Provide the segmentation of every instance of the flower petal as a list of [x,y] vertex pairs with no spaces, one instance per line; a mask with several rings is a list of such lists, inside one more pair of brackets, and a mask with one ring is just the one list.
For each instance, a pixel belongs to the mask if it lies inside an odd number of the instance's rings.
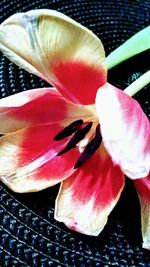
[[148,119],[137,102],[122,91],[116,88],[109,84],[107,84],[100,88],[97,94],[96,101],[96,107],[101,126],[101,131],[105,148],[111,156],[114,162],[119,165],[124,172],[127,176],[133,179],[144,177],[148,175],[150,168],[150,124]]
[[141,220],[142,228],[143,244],[143,248],[148,249],[150,250],[150,173],[149,176],[145,178],[136,180],[134,182],[136,189],[138,193],[139,198],[141,207]]
[[96,92],[98,88],[106,82],[106,77],[105,56],[103,46],[100,40],[90,31],[78,23],[66,16],[56,11],[43,9],[44,10],[35,10],[24,13],[16,14],[12,16],[2,23],[0,27],[0,49],[8,58],[21,67],[34,74],[37,75],[46,80],[60,90],[62,94],[74,102],[86,104],[94,103]]
[[68,227],[76,231],[89,235],[97,235],[101,232],[105,225],[109,214],[112,210],[116,204],[119,198],[121,192],[124,186],[124,177],[118,166],[115,166],[106,152],[102,145],[101,146],[100,150],[95,153],[90,159],[69,178],[62,182],[59,194],[56,202],[55,217],[58,221],[64,222]]
[[23,192],[38,191],[58,183],[69,176],[75,171],[74,168],[75,163],[80,155],[79,150],[75,148],[60,156],[56,155],[65,147],[68,138],[58,141],[53,140],[55,136],[61,129],[62,131],[62,126],[58,124],[51,125],[43,125],[26,128],[19,130],[16,132],[8,134],[0,138],[0,175],[3,182],[14,191],[19,192]]
[[56,89],[52,88],[44,88],[40,89],[36,89],[30,90],[23,92],[4,98],[0,100],[0,133],[7,133],[15,131],[23,128],[40,124],[46,124],[46,123],[50,124],[57,123],[66,119],[67,117],[70,120],[82,119],[88,117],[92,115],[91,111],[87,107],[78,105],[72,103],[67,101]]

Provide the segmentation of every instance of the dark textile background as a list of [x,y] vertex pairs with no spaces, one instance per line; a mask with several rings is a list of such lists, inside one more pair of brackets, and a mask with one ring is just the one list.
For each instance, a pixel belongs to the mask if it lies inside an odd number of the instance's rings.
[[[141,244],[142,242],[140,228],[140,207],[136,193],[131,181],[127,180],[127,184],[119,202],[111,214],[107,225],[102,233],[97,237],[90,237],[75,233],[68,229],[62,224],[53,220],[54,202],[59,186],[47,189],[41,192],[26,194],[14,194],[1,183],[1,237],[0,241],[1,251],[1,267],[20,267],[24,266],[31,267],[63,266],[74,267],[100,266],[137,267],[139,266],[146,267],[150,266],[150,253],[142,248]],[[106,55],[135,33],[146,26],[150,23],[150,0],[121,0],[95,1],[75,0],[71,1],[67,0],[52,0],[48,1],[40,0],[1,0],[0,5],[0,22],[14,13],[22,11],[23,12],[31,9],[44,8],[55,9],[62,12],[76,20],[96,33],[103,43],[106,51]],[[27,89],[48,86],[45,82],[34,76],[20,69],[1,55],[0,60],[0,97],[4,97]],[[149,69],[149,64],[150,52],[147,51],[108,72],[108,80],[113,84],[123,89],[143,73]],[[148,86],[135,97],[141,105],[146,114],[150,117],[150,100],[148,94]]]

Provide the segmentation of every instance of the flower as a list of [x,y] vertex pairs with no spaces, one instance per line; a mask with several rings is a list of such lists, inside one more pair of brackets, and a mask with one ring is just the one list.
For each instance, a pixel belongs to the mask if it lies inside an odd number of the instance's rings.
[[7,19],[0,27],[0,48],[8,58],[28,71],[44,79],[54,86],[53,88],[34,89],[5,98],[0,101],[0,130],[3,135],[0,139],[0,172],[2,181],[15,192],[27,192],[38,191],[61,182],[60,190],[56,201],[55,218],[59,221],[63,222],[70,228],[88,235],[98,235],[105,226],[109,214],[116,204],[124,187],[124,174],[134,180],[141,199],[144,246],[148,248],[150,243],[149,228],[149,222],[145,222],[144,217],[150,219],[149,181],[150,159],[150,141],[149,137],[150,127],[149,121],[138,103],[124,92],[107,83],[107,74],[104,49],[102,43],[92,32],[66,16],[56,11],[44,10],[38,10],[14,15]]

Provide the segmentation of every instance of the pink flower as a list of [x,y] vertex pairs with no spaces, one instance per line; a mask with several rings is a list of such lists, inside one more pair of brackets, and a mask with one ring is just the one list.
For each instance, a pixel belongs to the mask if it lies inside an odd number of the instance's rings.
[[116,204],[124,187],[124,174],[133,179],[140,197],[142,218],[143,247],[150,248],[150,177],[148,176],[150,168],[150,141],[149,137],[150,127],[149,121],[138,103],[124,92],[107,83],[107,72],[105,64],[105,55],[102,43],[92,32],[71,19],[57,12],[48,10],[37,10],[12,16],[0,26],[0,48],[9,59],[30,72],[46,80],[56,88],[33,89],[0,100],[0,130],[3,135],[0,140],[0,172],[2,181],[15,192],[29,192],[41,190],[61,182],[60,190],[56,201],[55,218],[59,221],[63,222],[71,229],[90,235],[98,235],[105,226],[109,214]]

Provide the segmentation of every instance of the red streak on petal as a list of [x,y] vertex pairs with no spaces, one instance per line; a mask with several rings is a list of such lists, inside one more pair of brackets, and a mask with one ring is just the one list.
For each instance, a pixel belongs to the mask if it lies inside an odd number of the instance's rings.
[[142,135],[142,133],[145,137],[145,141],[147,141],[145,145],[144,151],[145,153],[150,151],[150,139],[148,134],[146,133],[150,133],[150,125],[149,121],[147,117],[141,108],[140,104],[135,100],[122,91],[114,87],[114,90],[119,100],[120,106],[123,113],[124,111],[124,117],[123,115],[124,122],[122,123],[126,123],[128,126],[132,125],[135,127],[133,128],[137,134],[137,138],[139,134],[141,137]]
[[54,136],[58,132],[63,128],[58,125],[53,126],[47,125],[41,125],[39,126],[31,127],[25,130],[24,134],[23,139],[20,145],[20,153],[19,151],[20,164],[23,165],[27,164],[45,153],[49,150],[52,149],[53,153],[62,146],[62,142],[60,141],[59,143],[53,140]]
[[142,110],[138,102],[129,96],[124,92],[107,83],[98,92],[96,101],[97,113],[100,119],[101,127],[101,131],[103,139],[104,144],[106,149],[114,161],[120,166],[122,170],[129,178],[134,179],[146,176],[149,172],[150,154],[150,124],[148,119]]
[[101,66],[99,69],[81,62],[66,62],[68,63],[63,63],[53,64],[53,71],[55,74],[60,84],[56,83],[55,85],[58,90],[67,98],[71,100],[72,102],[84,104],[91,104],[95,103],[95,99],[96,93],[99,87],[103,85],[106,81],[106,73],[105,69]]
[[54,157],[49,161],[45,164],[37,169],[36,177],[33,178],[41,180],[43,178],[49,180],[56,179],[61,177],[61,179],[71,176],[74,172],[74,166],[76,161],[79,156],[79,152],[78,149],[73,149],[73,150],[66,153],[60,156],[56,156]]
[[[55,141],[54,136],[63,128],[59,125],[43,125],[39,126],[31,127],[26,130],[19,148],[19,155],[17,155],[18,159],[18,168],[21,167],[32,164],[33,162],[33,168],[36,161],[41,163],[36,165],[36,172],[33,173],[34,179],[40,179],[38,180],[47,179],[63,179],[63,177],[67,177],[71,175],[75,171],[74,166],[78,158],[80,153],[79,153],[78,149],[74,149],[60,156],[57,156],[58,151],[59,152],[66,146],[67,138],[63,140],[59,141]],[[30,166],[29,169],[30,172]]]
[[14,117],[16,119],[25,121],[36,124],[51,122],[56,122],[62,120],[66,117],[67,108],[64,101],[63,97],[59,96],[57,95],[59,94],[54,94],[49,88],[49,92],[48,92],[41,96],[35,99],[30,101],[22,106],[23,107],[17,107],[5,108],[9,115]]
[[124,184],[124,177],[119,167],[114,165],[111,159],[108,155],[104,158],[100,156],[100,155],[97,151],[82,167],[78,169],[76,173],[70,178],[65,181],[67,187],[67,181],[70,184],[74,200],[80,200],[85,205],[92,197],[94,200],[95,208],[104,207],[110,204],[117,196]]

